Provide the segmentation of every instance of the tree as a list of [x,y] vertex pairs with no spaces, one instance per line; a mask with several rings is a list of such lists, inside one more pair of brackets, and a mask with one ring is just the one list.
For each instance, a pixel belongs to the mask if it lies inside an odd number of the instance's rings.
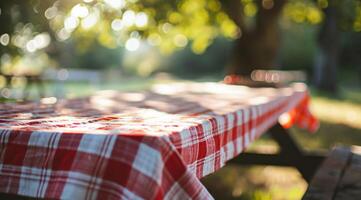
[[[318,35],[319,52],[315,65],[314,81],[317,88],[325,91],[334,93],[338,91],[337,76],[339,62],[341,50],[340,46],[341,38],[341,30],[348,31],[356,29],[356,31],[361,29],[360,21],[357,18],[361,16],[357,16],[357,12],[361,13],[361,6],[360,2],[347,0],[330,0],[327,2],[327,6],[323,6],[324,17],[325,16]],[[349,9],[351,8],[357,8],[355,9]]]
[[322,25],[318,35],[319,52],[315,65],[315,73],[314,77],[316,86],[321,89],[326,91],[333,92],[337,91],[337,67],[339,62],[340,48],[340,33],[337,27],[337,10],[335,6],[331,5],[324,9],[325,19]]
[[249,75],[254,68],[263,68],[267,69],[274,68],[276,64],[275,61],[280,44],[280,35],[278,26],[279,24],[279,19],[282,9],[287,1],[286,0],[272,1],[273,0],[256,1],[258,11],[255,17],[253,25],[246,25],[244,15],[243,7],[240,1],[236,0],[231,1],[223,1],[224,9],[242,32],[242,36],[235,40],[235,44],[234,56],[230,68],[230,73]]
[[[44,31],[49,32],[53,42],[47,50],[52,49],[53,54],[57,55],[53,50],[62,45],[58,42],[74,41],[80,51],[85,51],[95,42],[110,48],[114,48],[118,46],[124,46],[130,50],[136,50],[142,40],[146,40],[150,45],[158,46],[162,53],[170,53],[189,45],[193,51],[198,54],[203,53],[216,37],[222,36],[234,40],[234,54],[229,66],[229,73],[249,75],[253,68],[273,68],[277,65],[276,61],[280,44],[279,22],[281,17],[287,18],[298,23],[305,23],[319,24],[324,15],[324,26],[321,30],[319,43],[323,58],[318,66],[330,66],[333,70],[337,64],[330,52],[332,48],[338,49],[336,43],[331,47],[328,41],[330,30],[329,24],[333,24],[335,20],[339,21],[345,19],[338,14],[335,17],[331,10],[335,7],[339,10],[345,10],[345,4],[348,9],[356,10],[354,3],[358,0],[311,0],[306,1],[296,0],[184,0],[171,1],[151,0],[87,0],[37,1],[3,0],[0,5],[4,14],[0,15],[1,23],[11,21],[10,26],[17,27],[24,27],[32,25],[32,36],[21,45],[16,46],[20,51],[10,45],[8,49],[25,54],[32,53],[27,48],[28,44],[36,34]],[[333,78],[327,72],[333,72],[326,67],[317,67],[317,77],[325,83],[334,82],[321,77]],[[0,32],[12,34],[16,29],[6,28]],[[13,13],[17,6],[22,11],[17,13],[18,17]],[[352,22],[361,24],[361,16]],[[337,5],[328,2],[337,1]],[[332,65],[324,64],[328,60]],[[57,51],[60,55],[65,51]],[[322,15],[322,9],[326,11]]]

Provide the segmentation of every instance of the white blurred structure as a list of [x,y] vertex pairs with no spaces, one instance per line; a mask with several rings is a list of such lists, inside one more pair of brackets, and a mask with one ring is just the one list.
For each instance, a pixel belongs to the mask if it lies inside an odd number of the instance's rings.
[[65,97],[65,93],[66,93],[64,85],[65,82],[85,82],[91,85],[96,87],[100,85],[102,78],[102,76],[103,72],[98,71],[94,70],[72,69],[71,70],[65,69],[46,69],[42,75],[43,79],[48,81],[55,82],[55,93],[58,98],[62,98]]

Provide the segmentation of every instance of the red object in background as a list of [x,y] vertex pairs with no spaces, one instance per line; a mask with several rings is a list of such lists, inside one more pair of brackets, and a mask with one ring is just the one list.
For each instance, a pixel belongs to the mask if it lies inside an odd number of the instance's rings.
[[224,82],[224,83],[229,84],[239,84],[241,80],[241,77],[238,75],[227,75],[226,77],[225,75]]
[[[307,129],[309,132],[313,133],[317,131],[319,127],[319,120],[315,117],[312,114],[309,110],[310,98],[308,94],[297,106],[282,116],[280,121],[281,125],[285,128],[290,128],[294,125],[296,125],[301,128],[303,129]],[[284,118],[283,120],[281,119]]]

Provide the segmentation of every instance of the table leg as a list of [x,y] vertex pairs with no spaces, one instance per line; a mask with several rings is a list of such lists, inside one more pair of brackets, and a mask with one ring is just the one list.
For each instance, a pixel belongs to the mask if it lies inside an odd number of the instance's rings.
[[277,142],[280,148],[279,153],[275,154],[268,154],[250,153],[246,152],[241,154],[229,162],[233,164],[248,165],[267,165],[284,166],[288,166],[295,167],[301,174],[306,181],[309,182],[325,157],[326,156],[316,152],[310,153],[306,153],[302,151],[287,130],[283,128],[280,124],[277,124],[268,131],[271,135],[273,139]]

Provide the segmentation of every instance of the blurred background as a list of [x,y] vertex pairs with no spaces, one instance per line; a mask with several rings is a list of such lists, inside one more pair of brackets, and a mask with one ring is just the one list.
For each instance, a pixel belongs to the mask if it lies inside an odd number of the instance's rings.
[[[228,74],[248,75],[255,69],[301,70],[307,74],[307,79],[313,98],[311,111],[321,120],[321,128],[317,133],[312,135],[297,129],[292,129],[292,134],[303,147],[309,150],[327,150],[337,143],[361,145],[361,1],[357,0],[182,0],[171,1],[149,0],[0,0],[0,103],[28,100],[36,100],[43,97],[70,98],[91,94],[95,91],[104,89],[131,90],[141,90],[149,88],[153,83],[179,81],[220,81]],[[299,199],[306,189],[307,185],[295,169],[264,166],[252,167],[227,166],[218,172],[203,179],[203,182],[216,199]],[[277,152],[277,145],[265,135],[250,148],[255,151],[266,152]]]

